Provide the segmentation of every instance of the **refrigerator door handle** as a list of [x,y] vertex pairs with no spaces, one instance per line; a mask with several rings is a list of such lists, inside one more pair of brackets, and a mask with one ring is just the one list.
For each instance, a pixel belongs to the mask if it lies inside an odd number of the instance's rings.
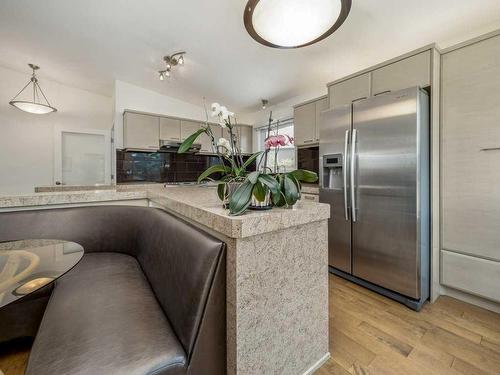
[[349,132],[349,131],[350,130],[346,130],[345,135],[344,152],[343,173],[343,177],[344,199],[344,206],[345,220],[349,222],[348,201],[348,192],[347,185],[348,179],[347,175],[348,155]]
[[357,219],[356,207],[355,192],[355,165],[356,165],[355,161],[355,157],[357,137],[357,130],[353,128],[352,135],[351,146],[350,169],[350,180],[351,196],[352,222],[355,223]]

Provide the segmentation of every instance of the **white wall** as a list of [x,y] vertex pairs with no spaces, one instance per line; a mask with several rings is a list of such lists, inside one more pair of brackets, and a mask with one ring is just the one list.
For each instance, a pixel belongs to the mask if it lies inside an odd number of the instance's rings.
[[199,106],[189,103],[146,89],[118,80],[115,83],[114,103],[115,129],[115,145],[118,149],[123,148],[123,113],[125,109],[133,110],[157,114],[191,119],[196,120],[205,121],[205,112],[201,102]]
[[59,126],[79,128],[108,129],[112,128],[112,98],[68,86],[45,79],[43,73],[39,76],[40,84],[51,104],[59,110],[57,112],[45,115],[35,115],[23,112],[8,104],[13,97],[28,81],[30,77],[28,72],[21,73],[7,68],[0,67],[0,194],[19,194],[32,193],[35,186],[54,185],[54,127]]
[[273,120],[281,120],[288,119],[293,117],[293,106],[309,100],[323,96],[327,94],[326,83],[325,85],[314,90],[292,98],[282,102],[268,106],[265,110],[261,110],[249,114],[241,115],[239,119],[241,123],[250,124],[255,127],[263,126],[267,124],[269,118],[269,114],[272,109],[273,113]]

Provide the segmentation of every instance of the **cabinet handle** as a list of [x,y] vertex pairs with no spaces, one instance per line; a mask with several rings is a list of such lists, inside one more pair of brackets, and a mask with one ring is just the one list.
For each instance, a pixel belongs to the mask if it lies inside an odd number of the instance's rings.
[[362,97],[352,100],[352,104],[353,103],[363,100],[367,99],[366,95],[365,97]]
[[171,137],[172,140],[178,140],[181,138],[177,137]]
[[391,92],[391,90],[388,90],[384,91],[374,94],[374,96],[377,96],[389,93]]
[[313,139],[309,139],[311,140],[304,140],[304,143],[308,143],[313,142]]
[[500,150],[500,147],[494,147],[492,148],[484,148],[479,151],[483,151],[486,152],[489,151],[495,151]]

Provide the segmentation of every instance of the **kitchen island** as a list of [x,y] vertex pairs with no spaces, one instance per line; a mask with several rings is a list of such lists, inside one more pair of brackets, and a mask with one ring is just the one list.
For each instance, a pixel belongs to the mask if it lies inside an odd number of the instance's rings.
[[252,375],[257,374],[311,374],[329,358],[328,335],[328,274],[327,223],[330,212],[328,205],[300,200],[292,209],[274,209],[269,211],[249,212],[241,216],[230,217],[216,196],[216,189],[211,187],[166,187],[155,185],[150,186],[139,186],[135,189],[74,192],[41,193],[28,196],[0,197],[0,210],[32,209],[94,204],[111,204],[118,201],[123,205],[128,201],[146,200],[149,206],[161,208],[207,231],[227,244],[227,358],[228,374]]

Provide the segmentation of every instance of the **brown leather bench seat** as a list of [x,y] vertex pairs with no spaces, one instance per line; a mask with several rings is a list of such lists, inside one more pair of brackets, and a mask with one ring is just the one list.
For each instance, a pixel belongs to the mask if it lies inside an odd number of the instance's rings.
[[[150,208],[114,206],[100,206],[65,209],[26,211],[0,214],[0,240],[12,240],[24,238],[56,238],[74,241],[83,245],[86,253],[79,264],[55,283],[53,290],[47,288],[46,294],[52,293],[34,340],[26,374],[209,374],[222,374],[226,373],[225,324],[225,246],[221,241],[161,210]],[[22,319],[29,309],[23,308],[22,300],[9,306],[8,319],[15,320],[12,309],[22,312],[16,319]],[[17,334],[2,324],[0,328],[0,338],[13,338]],[[19,333],[26,336],[25,329]]]

